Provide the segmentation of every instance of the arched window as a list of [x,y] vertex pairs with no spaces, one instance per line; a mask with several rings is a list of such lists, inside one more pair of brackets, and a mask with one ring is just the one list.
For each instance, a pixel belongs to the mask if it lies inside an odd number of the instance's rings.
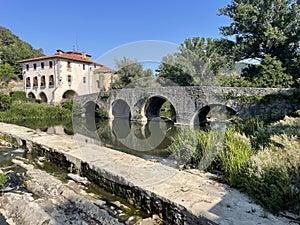
[[36,75],[33,79],[33,87],[37,87],[38,85],[38,79]]
[[45,88],[46,84],[45,80],[45,76],[41,76],[41,85],[40,83],[41,88]]
[[30,77],[27,77],[26,80],[26,88],[30,88],[31,86]]
[[55,76],[51,75],[49,77],[49,88],[55,87],[54,86],[54,77]]

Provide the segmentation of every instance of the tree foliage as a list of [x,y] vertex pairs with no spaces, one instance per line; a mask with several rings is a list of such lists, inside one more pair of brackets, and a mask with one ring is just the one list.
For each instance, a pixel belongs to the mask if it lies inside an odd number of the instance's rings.
[[187,38],[179,47],[179,52],[164,57],[157,71],[159,76],[164,78],[169,79],[181,86],[205,84],[211,84],[213,75],[218,74],[221,68],[228,67],[232,61],[233,42],[225,39],[218,39],[194,37],[192,38]]
[[137,60],[130,59],[125,57],[121,58],[123,59],[115,59],[115,64],[117,69],[117,73],[119,76],[119,80],[117,81],[113,84],[113,88],[117,89],[126,87],[134,81],[140,78],[152,76],[153,74],[152,70],[148,69],[144,70],[143,65],[137,62]]
[[266,55],[264,59],[262,60],[260,64],[256,65],[252,65],[248,67],[246,67],[242,74],[245,79],[249,81],[256,87],[260,87],[264,88],[268,87],[281,88],[286,88],[290,87],[293,83],[293,79],[291,75],[286,74],[285,68],[282,67],[282,65],[281,61],[277,60],[276,57],[271,57],[270,55]]
[[220,15],[228,16],[232,21],[229,26],[224,26],[220,28],[221,33],[226,36],[235,36],[237,49],[235,57],[236,60],[251,58],[256,58],[263,59],[267,56],[271,56],[266,61],[274,60],[273,64],[277,64],[278,60],[282,63],[282,67],[286,69],[286,73],[290,74],[296,79],[300,77],[299,70],[299,63],[300,51],[299,47],[300,41],[300,0],[232,0],[231,3],[220,10]]
[[14,70],[15,74],[20,74],[21,72],[21,67],[19,63],[17,62],[20,60],[41,56],[43,55],[43,50],[41,49],[35,49],[29,44],[21,40],[18,36],[14,35],[11,31],[5,28],[0,26],[0,59],[2,64],[9,64]]
[[14,73],[14,69],[7,63],[3,64],[0,64],[0,87],[7,85],[9,81],[17,77],[15,75]]

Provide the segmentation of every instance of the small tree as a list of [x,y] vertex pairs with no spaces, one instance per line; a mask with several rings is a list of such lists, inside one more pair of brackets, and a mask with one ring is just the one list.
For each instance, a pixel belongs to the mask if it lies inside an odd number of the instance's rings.
[[124,56],[121,60],[115,59],[115,63],[117,68],[117,72],[119,76],[119,81],[114,84],[113,87],[114,88],[122,88],[126,86],[136,79],[140,78],[144,76],[143,66],[135,60],[130,59],[125,57]]

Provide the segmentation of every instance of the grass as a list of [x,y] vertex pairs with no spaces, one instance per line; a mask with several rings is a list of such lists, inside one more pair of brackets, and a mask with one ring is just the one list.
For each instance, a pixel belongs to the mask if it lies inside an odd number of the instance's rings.
[[[285,210],[298,214],[300,213],[300,118],[285,117],[287,118],[270,124],[256,119],[251,119],[247,123],[243,123],[243,131],[251,131],[247,134],[241,130],[231,128],[226,131],[223,139],[219,136],[214,134],[215,131],[208,132],[185,129],[178,133],[174,140],[173,145],[169,148],[177,160],[179,164],[191,164],[195,167],[211,171],[216,169],[221,170],[224,174],[224,180],[233,187],[236,187],[249,194],[255,202],[260,204],[268,211],[275,213]],[[205,161],[205,154],[211,158],[207,163],[211,163],[205,167],[201,167],[201,162]],[[218,138],[222,142],[215,142]],[[245,126],[249,123],[249,127]],[[219,154],[215,155],[216,151]]]
[[18,101],[14,101],[9,109],[5,111],[0,112],[0,120],[3,121],[15,120],[30,119],[48,119],[55,118],[59,119],[71,117],[72,115],[71,111],[60,106],[52,106],[45,103],[38,104],[36,103]]

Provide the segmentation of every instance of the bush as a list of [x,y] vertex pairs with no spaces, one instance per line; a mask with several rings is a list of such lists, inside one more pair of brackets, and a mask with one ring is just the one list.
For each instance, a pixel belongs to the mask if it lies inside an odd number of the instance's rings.
[[85,110],[83,106],[78,102],[77,102],[72,99],[68,99],[61,103],[61,106],[66,109],[68,109],[71,113],[72,111],[73,116],[80,116],[83,112],[84,114]]
[[4,111],[9,109],[11,105],[11,99],[8,95],[1,93],[0,94],[0,111]]
[[20,102],[14,101],[16,102],[13,102],[10,109],[4,112],[0,112],[0,120],[5,121],[13,120],[30,119],[46,119],[55,118],[59,119],[71,117],[71,113],[69,110],[65,109],[60,106],[53,106],[46,104],[41,104],[26,102]]
[[108,114],[107,110],[101,107],[97,107],[95,111],[96,113],[96,117],[98,118],[102,118],[103,119],[108,118]]
[[[208,161],[214,165],[220,165],[219,169],[224,172],[226,182],[233,187],[237,187],[246,192],[258,203],[271,212],[276,213],[283,210],[287,210],[299,214],[300,212],[300,118],[296,118],[286,117],[285,119],[268,125],[264,127],[262,121],[255,119],[250,119],[246,128],[243,124],[243,131],[248,130],[252,133],[247,137],[230,128],[225,133],[224,139],[219,135],[211,135],[214,131],[206,132],[187,129],[182,129],[175,138],[173,143],[169,148],[180,164],[192,163],[200,169],[207,168],[202,166],[206,159],[215,159]],[[258,147],[254,150],[251,144],[254,141],[259,142]],[[223,145],[215,151],[221,139]],[[218,158],[214,156],[215,152],[219,152]],[[210,165],[209,170],[215,168]]]
[[183,165],[190,164],[192,167],[201,169],[202,170],[209,170],[213,168],[217,163],[217,156],[219,149],[220,143],[222,143],[222,139],[223,137],[222,132],[215,130],[208,132],[202,130],[198,131],[193,129],[181,129],[175,138],[173,138],[173,142],[171,146],[169,146],[169,151],[172,152],[175,158],[179,164]]
[[11,91],[13,92],[9,92],[11,93],[9,94],[12,100],[14,101],[18,100],[21,101],[25,101],[26,99],[26,93],[23,91]]
[[221,167],[225,174],[227,182],[232,186],[240,186],[243,180],[241,179],[246,173],[250,163],[250,158],[253,154],[249,138],[248,138],[237,133],[232,129],[226,131],[225,135],[223,148],[220,152],[219,157],[221,163]]
[[0,173],[0,186],[1,188],[4,187],[5,184],[8,180],[7,174],[6,176],[4,173]]

